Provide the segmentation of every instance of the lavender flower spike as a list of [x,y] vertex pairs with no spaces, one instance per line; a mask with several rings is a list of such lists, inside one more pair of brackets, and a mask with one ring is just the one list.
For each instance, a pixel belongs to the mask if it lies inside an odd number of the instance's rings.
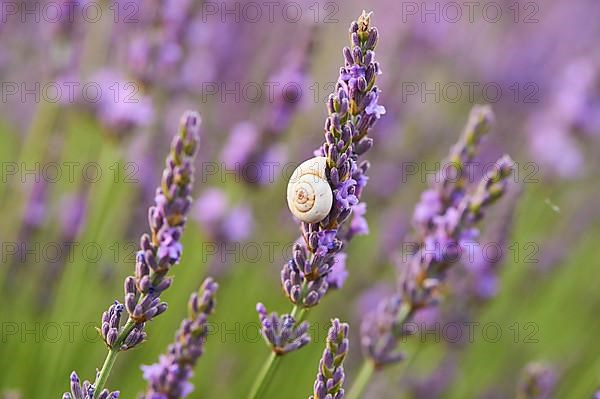
[[363,11],[362,15],[350,25],[350,46],[343,49],[345,64],[341,69],[335,91],[328,98],[328,117],[325,124],[325,142],[314,154],[325,157],[327,161],[326,176],[333,193],[333,205],[328,215],[318,223],[302,223],[301,229],[302,237],[293,248],[293,257],[282,269],[281,280],[285,293],[293,304],[307,308],[317,305],[330,288],[340,288],[338,284],[332,287],[328,281],[344,282],[341,278],[329,279],[328,275],[332,273],[336,258],[345,244],[355,235],[366,231],[366,227],[362,226],[359,231],[353,230],[347,223],[356,210],[358,219],[356,226],[364,221],[365,205],[360,203],[360,198],[368,179],[366,173],[370,164],[366,161],[359,162],[359,157],[368,151],[374,144],[368,133],[385,110],[378,102],[380,92],[375,84],[377,75],[381,73],[379,65],[375,60],[375,49],[379,36],[377,29],[370,25],[371,14]]
[[207,278],[197,293],[192,294],[188,303],[189,317],[183,320],[175,338],[175,342],[169,346],[167,354],[161,355],[158,363],[148,366],[142,366],[144,377],[148,382],[147,392],[141,398],[154,399],[158,398],[165,399],[177,399],[187,397],[193,390],[193,386],[189,381],[193,374],[193,368],[203,353],[208,331],[207,318],[215,309],[215,296],[218,286],[211,278]]
[[[150,207],[149,212],[150,233],[141,236],[141,248],[136,257],[135,276],[128,276],[124,282],[124,305],[116,300],[102,316],[102,323],[99,332],[109,350],[103,366],[90,388],[101,393],[119,352],[133,348],[145,340],[146,336],[144,328],[146,322],[166,311],[168,305],[160,299],[161,293],[170,287],[172,280],[166,277],[171,267],[180,261],[182,249],[180,239],[192,201],[191,196],[194,169],[193,163],[199,139],[200,114],[188,111],[181,118],[178,134],[173,139],[160,185],[156,190],[155,205]],[[121,322],[124,311],[128,314],[127,322],[121,327]],[[89,397],[93,399],[99,398],[92,393]],[[73,398],[79,399],[74,391]]]
[[263,304],[259,303],[256,308],[258,313],[261,324],[261,332],[268,345],[272,347],[273,352],[277,355],[283,355],[301,348],[310,342],[310,337],[308,334],[308,324],[306,321],[296,326],[296,321],[292,315],[286,314],[279,316],[275,313],[267,314],[267,310]]
[[136,325],[130,334],[121,342],[112,341],[108,335],[102,334],[110,348],[116,344],[121,346],[120,350],[128,350],[143,341],[143,325],[165,311],[167,307],[166,303],[160,301],[160,294],[170,287],[172,280],[166,277],[170,268],[180,260],[182,251],[180,240],[192,202],[191,195],[193,179],[193,162],[198,144],[198,131],[201,119],[198,113],[188,111],[181,119],[179,132],[171,144],[171,151],[166,161],[166,166],[163,172],[161,184],[156,190],[155,203],[149,210],[149,224],[151,232],[141,236],[141,248],[136,257],[135,276],[130,276],[125,279],[124,286],[125,295],[124,304],[130,320]]
[[[502,196],[506,190],[507,180],[513,170],[513,162],[507,155],[497,161],[492,171],[482,178],[476,188],[470,192],[465,187],[466,181],[451,188],[452,196],[441,199],[430,211],[430,216],[414,225],[418,233],[416,239],[416,249],[400,267],[400,274],[398,292],[389,298],[384,299],[376,309],[364,318],[361,329],[361,341],[365,355],[371,360],[375,367],[379,367],[402,360],[402,354],[396,350],[398,339],[409,334],[405,329],[405,325],[418,311],[435,306],[441,299],[448,269],[459,261],[465,245],[479,238],[479,231],[476,226],[484,216],[484,210]],[[464,162],[460,154],[471,153],[475,150],[475,146],[470,144],[477,135],[472,133],[478,129],[468,129],[461,140],[452,150],[450,159],[454,158]],[[415,215],[421,213],[424,202],[430,202],[429,198],[423,198],[415,210]],[[439,186],[427,191],[436,195],[444,192]],[[471,116],[481,115],[482,108],[476,108]],[[452,186],[443,184],[442,188],[447,188]]]
[[343,363],[348,351],[349,344],[348,337],[349,326],[345,323],[340,323],[339,319],[333,319],[326,341],[326,346],[319,364],[319,368],[316,380],[314,384],[314,392],[309,399],[342,399],[344,395],[343,385],[345,377]]

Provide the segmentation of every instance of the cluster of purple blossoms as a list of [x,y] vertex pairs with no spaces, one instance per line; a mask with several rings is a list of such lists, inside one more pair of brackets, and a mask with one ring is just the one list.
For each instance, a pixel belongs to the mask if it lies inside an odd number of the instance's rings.
[[94,387],[88,380],[84,381],[82,385],[76,372],[72,372],[70,379],[70,385],[71,393],[64,393],[63,399],[115,399],[119,398],[120,394],[118,391],[110,392],[106,389],[102,390],[100,394],[96,396]]
[[[513,162],[507,155],[496,161],[496,167],[483,177],[473,192],[467,191],[465,178],[453,179],[440,179],[434,187],[423,195],[421,203],[416,208],[414,223],[417,234],[416,241],[417,247],[405,264],[400,265],[401,269],[397,293],[383,300],[376,309],[364,318],[361,328],[361,336],[363,349],[367,357],[378,367],[402,360],[402,354],[396,351],[398,339],[409,333],[404,327],[406,322],[411,320],[417,312],[434,307],[441,298],[441,288],[445,282],[448,269],[459,261],[465,242],[472,242],[476,240],[479,232],[475,225],[483,218],[483,211],[505,193],[507,185],[507,178],[512,174]],[[488,131],[491,118],[491,110],[487,107],[475,107],[472,112],[467,127],[458,144],[454,146],[446,163],[451,162],[460,170],[474,155],[481,136]]]
[[189,381],[193,374],[193,368],[203,353],[208,331],[207,317],[212,314],[216,305],[215,297],[218,286],[211,278],[207,278],[197,293],[192,294],[188,303],[189,317],[183,320],[175,338],[175,342],[169,346],[167,354],[160,356],[159,362],[148,366],[142,366],[144,378],[148,383],[148,391],[140,398],[155,399],[177,399],[185,397],[193,391],[193,386]]
[[[328,215],[318,223],[301,223],[302,236],[294,246],[292,259],[284,266],[281,275],[282,284],[287,295],[294,304],[307,308],[317,305],[330,288],[340,288],[346,276],[345,268],[338,267],[345,258],[339,256],[344,244],[357,235],[365,234],[369,231],[364,217],[366,206],[360,203],[360,197],[367,182],[366,173],[369,167],[368,161],[359,162],[359,157],[372,148],[373,142],[368,133],[385,109],[378,104],[379,90],[375,85],[376,77],[381,73],[374,51],[379,37],[377,28],[370,26],[370,14],[363,12],[359,20],[352,23],[350,29],[351,47],[344,48],[345,65],[341,69],[335,92],[328,97],[328,116],[325,126],[325,142],[314,155],[327,157],[326,175],[333,192],[333,206]],[[355,210],[357,210],[351,223],[345,225]]]
[[268,345],[272,347],[274,352],[278,355],[283,355],[301,348],[309,343],[311,339],[308,333],[308,324],[306,321],[296,326],[296,320],[292,315],[286,314],[280,317],[275,313],[268,314],[266,308],[262,303],[258,303],[256,309],[258,313],[261,326],[261,332]]
[[348,338],[349,326],[345,323],[341,323],[339,319],[333,319],[326,340],[326,347],[321,358],[317,375],[313,389],[313,394],[308,399],[341,399],[345,396],[343,386],[345,378],[343,363],[348,352],[349,344]]
[[[141,240],[141,248],[136,257],[135,276],[128,276],[124,282],[125,299],[123,305],[117,301],[103,314],[100,333],[111,353],[127,350],[139,345],[145,339],[144,324],[167,310],[167,304],[160,299],[161,293],[170,287],[172,280],[166,276],[172,266],[179,262],[182,250],[180,239],[192,201],[191,196],[194,169],[193,162],[199,141],[200,114],[193,112],[187,112],[182,116],[178,133],[173,140],[160,185],[157,189],[154,206],[150,207],[148,216],[151,233],[142,235]],[[102,388],[105,381],[98,377],[93,387]],[[125,310],[129,316],[127,322],[121,326],[121,320]]]

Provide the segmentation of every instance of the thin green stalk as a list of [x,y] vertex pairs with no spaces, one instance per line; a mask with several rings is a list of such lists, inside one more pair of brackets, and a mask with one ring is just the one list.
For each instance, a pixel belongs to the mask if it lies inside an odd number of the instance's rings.
[[127,322],[124,326],[123,329],[118,338],[115,344],[109,351],[103,364],[102,368],[98,374],[96,380],[94,384],[95,388],[95,393],[94,398],[98,394],[103,390],[112,369],[115,363],[117,356],[120,351],[120,347],[122,343],[132,330],[135,326],[135,322],[129,318]]
[[97,387],[95,393],[101,392],[115,363],[119,350],[118,348],[113,348],[108,351],[107,356],[100,372],[98,375],[97,380],[94,385]]
[[362,393],[366,387],[372,376],[374,372],[375,367],[372,361],[365,359],[352,387],[348,394],[346,395],[346,399],[359,399]]
[[280,357],[275,352],[271,352],[271,353],[262,368],[249,394],[248,399],[255,399],[259,398],[262,393],[266,390],[270,381],[270,377],[275,371],[279,362]]

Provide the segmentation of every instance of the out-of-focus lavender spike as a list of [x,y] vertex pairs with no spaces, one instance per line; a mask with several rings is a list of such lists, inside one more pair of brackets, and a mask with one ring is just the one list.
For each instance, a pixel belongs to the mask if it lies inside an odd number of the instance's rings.
[[[365,354],[377,367],[399,361],[403,358],[396,348],[398,339],[410,333],[404,329],[405,323],[413,318],[418,311],[435,306],[441,299],[441,293],[448,269],[459,261],[465,242],[472,242],[478,238],[479,232],[475,225],[483,218],[483,210],[491,205],[505,193],[507,181],[513,170],[514,165],[510,157],[506,156],[497,161],[494,169],[482,178],[472,194],[468,192],[463,179],[460,185],[442,183],[426,192],[439,195],[435,206],[422,221],[415,223],[415,229],[419,230],[416,239],[414,253],[409,254],[408,260],[402,264],[398,287],[399,293],[389,298],[384,299],[378,307],[364,318],[361,330],[361,340]],[[487,129],[491,114],[489,109],[477,107],[471,114],[470,122],[461,139],[451,152],[449,160],[460,166],[470,160],[479,141],[478,137]],[[415,209],[415,214],[420,213],[424,202],[429,200],[425,195]]]
[[[98,71],[92,76],[91,80],[97,84],[102,93],[112,93],[100,97],[98,101],[91,103],[86,103],[86,105],[90,105],[104,126],[110,129],[110,131],[119,134],[123,134],[140,127],[146,127],[150,126],[154,118],[154,107],[150,97],[143,95],[138,84],[127,80],[120,72],[112,69],[103,69]],[[115,91],[116,86],[118,95],[112,95]]]
[[568,62],[562,69],[555,80],[555,88],[551,94],[549,104],[531,116],[527,124],[529,140],[529,150],[544,176],[565,179],[571,179],[579,177],[586,171],[586,154],[584,150],[585,140],[600,133],[600,117],[598,117],[600,106],[600,91],[597,83],[600,75],[598,59],[588,58],[577,58]]
[[442,398],[445,392],[447,392],[456,377],[458,369],[458,361],[454,353],[449,352],[432,373],[425,378],[421,379],[411,379],[408,383],[410,386],[409,390],[411,394],[411,399],[437,399]]
[[287,314],[279,316],[275,312],[268,314],[264,305],[260,302],[256,308],[261,324],[261,332],[266,342],[277,356],[283,355],[301,348],[310,342],[310,337],[308,333],[308,322],[303,322],[296,326],[296,320],[291,315]]
[[458,141],[452,148],[441,169],[436,175],[435,181],[431,188],[422,193],[420,202],[416,206],[413,218],[413,225],[419,234],[428,234],[432,221],[435,216],[443,213],[447,206],[456,206],[464,196],[468,178],[467,168],[469,164],[473,162],[477,149],[482,137],[490,130],[494,117],[490,106],[475,105],[472,109],[463,133]]
[[349,345],[348,336],[349,326],[345,323],[341,323],[339,319],[333,319],[326,339],[326,345],[319,363],[318,373],[313,388],[313,394],[308,399],[341,399],[345,396],[343,386],[345,378],[343,363],[348,351]]
[[264,115],[259,122],[245,121],[235,125],[222,151],[222,160],[228,168],[235,170],[241,180],[247,183],[264,185],[274,183],[275,179],[279,176],[287,157],[287,153],[281,143],[281,135],[289,128],[292,118],[301,106],[307,91],[307,78],[310,58],[314,51],[317,28],[310,30],[311,35],[304,48],[291,54],[290,60],[284,62],[284,67],[267,80],[274,86],[273,94],[269,94],[270,101],[264,111]]
[[396,363],[404,359],[404,355],[396,349],[396,324],[398,320],[405,316],[403,313],[408,311],[406,307],[403,307],[401,298],[397,295],[392,295],[381,300],[374,311],[370,311],[365,315],[361,324],[361,346],[366,357],[375,361],[377,365],[382,366]]
[[553,368],[546,364],[540,363],[530,363],[525,368],[522,373],[520,381],[518,385],[516,399],[551,399],[554,395],[554,391],[558,377],[556,372]]
[[[520,188],[512,187],[508,191],[506,200],[507,204],[502,211],[497,225],[486,233],[485,242],[464,243],[468,245],[472,247],[467,249],[461,259],[464,269],[449,277],[451,281],[450,285],[456,296],[462,298],[456,303],[461,304],[486,301],[495,296],[498,292],[499,268],[504,260],[504,256],[508,251],[508,241],[512,228],[517,203],[521,192]],[[484,249],[486,245],[491,243],[501,249],[497,255],[487,255]],[[457,312],[468,312],[468,309],[461,309]]]
[[192,25],[191,20],[195,14],[193,2],[188,0],[176,0],[172,1],[157,2],[156,7],[148,7],[148,12],[143,12],[136,16],[140,20],[136,25],[137,31],[132,33],[132,39],[129,44],[128,53],[128,60],[130,72],[145,86],[159,86],[169,90],[177,88],[183,84],[181,70],[185,61],[186,47],[186,37]]
[[189,381],[193,374],[193,368],[203,353],[208,331],[207,319],[214,311],[216,303],[215,296],[219,285],[210,278],[206,278],[198,292],[191,295],[188,304],[189,317],[183,320],[179,329],[176,334],[174,343],[170,345],[166,354],[160,356],[159,362],[148,366],[142,366],[144,378],[148,383],[147,391],[141,398],[153,399],[159,397],[166,399],[177,399],[185,397],[193,391],[193,386]]
[[[292,303],[307,308],[317,305],[330,288],[340,288],[345,278],[334,266],[338,255],[345,244],[356,235],[366,234],[368,230],[365,219],[366,205],[358,203],[367,181],[366,173],[369,167],[368,161],[359,162],[359,157],[372,147],[372,140],[367,134],[386,109],[378,105],[379,89],[375,85],[376,77],[380,72],[379,64],[375,60],[374,52],[379,32],[370,23],[371,14],[364,13],[351,24],[350,32],[351,46],[343,50],[345,64],[341,69],[334,93],[330,95],[328,102],[328,116],[325,126],[325,143],[314,153],[327,159],[326,176],[333,192],[333,205],[329,214],[319,223],[301,223],[302,237],[296,243],[293,250],[294,257],[282,267],[281,278],[283,288]],[[328,277],[331,272],[337,273],[335,277]]]

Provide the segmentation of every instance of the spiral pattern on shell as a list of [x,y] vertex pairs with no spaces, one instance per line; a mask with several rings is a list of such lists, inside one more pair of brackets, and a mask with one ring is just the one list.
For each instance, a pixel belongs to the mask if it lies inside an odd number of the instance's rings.
[[333,195],[331,187],[326,177],[326,166],[327,159],[324,157],[315,157],[302,163],[293,173],[289,181],[287,189],[287,198],[288,206],[293,215],[303,222],[310,223],[317,223],[324,219],[330,212],[333,202]]

